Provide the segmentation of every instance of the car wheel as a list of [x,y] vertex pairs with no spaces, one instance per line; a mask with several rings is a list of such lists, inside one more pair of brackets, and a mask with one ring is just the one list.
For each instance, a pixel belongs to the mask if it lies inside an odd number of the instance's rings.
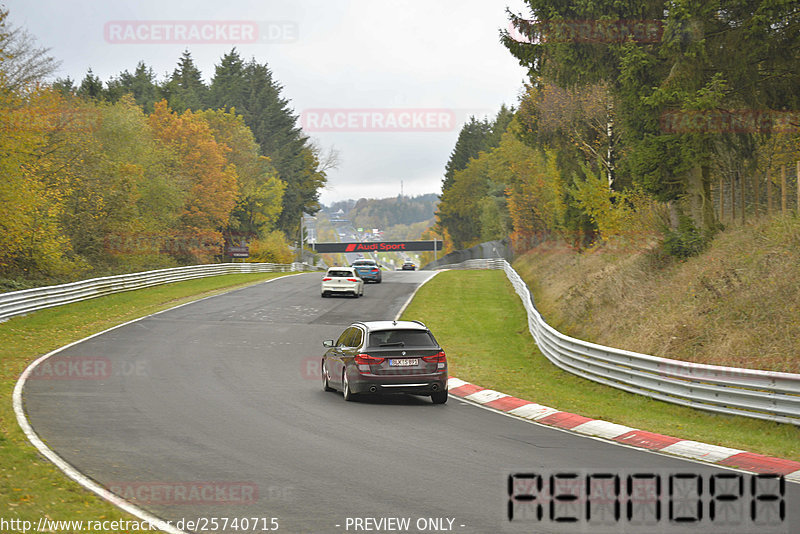
[[343,374],[343,396],[345,401],[352,401],[354,398],[354,394],[351,392],[347,376],[346,371]]
[[330,388],[327,372],[324,361],[323,361],[321,365],[322,377],[323,387],[324,391],[329,392],[334,390],[331,386]]
[[328,296],[327,292],[322,292],[321,295],[322,298],[326,298]]
[[447,389],[443,391],[439,391],[432,393],[431,397],[433,404],[442,404],[446,403],[448,398],[448,394]]

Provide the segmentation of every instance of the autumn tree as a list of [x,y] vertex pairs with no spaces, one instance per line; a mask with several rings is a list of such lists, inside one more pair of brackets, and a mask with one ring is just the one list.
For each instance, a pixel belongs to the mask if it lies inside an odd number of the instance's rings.
[[[169,236],[178,232],[187,194],[182,180],[175,171],[179,168],[178,154],[156,138],[148,123],[147,117],[133,99],[132,95],[126,95],[115,103],[103,103],[98,106],[101,117],[100,125],[94,135],[100,153],[86,165],[90,168],[89,175],[97,178],[97,194],[102,200],[102,212],[96,223],[102,236],[102,253],[97,252],[97,247],[82,251],[97,265],[126,268],[170,266],[175,262],[170,253],[179,252],[179,247],[169,246]],[[93,244],[91,239],[97,240],[96,233],[79,232],[73,240]],[[81,211],[75,211],[75,219],[81,220]]]
[[0,90],[0,174],[4,177],[0,181],[0,271],[8,275],[30,273],[54,275],[64,274],[79,266],[69,258],[70,248],[68,240],[64,237],[61,222],[65,195],[68,191],[64,175],[57,172],[56,158],[53,153],[54,141],[49,134],[58,118],[56,110],[60,105],[57,94],[44,90],[31,88],[18,91]]
[[[463,126],[447,164],[442,185],[441,201],[438,206],[434,231],[446,237],[449,246],[459,247],[468,242],[474,243],[506,237],[510,230],[504,183],[491,179],[484,158],[496,149],[514,116],[514,110],[503,105],[494,118],[480,121],[473,117]],[[480,194],[482,198],[464,199],[459,196],[468,193]],[[457,192],[450,192],[454,187]]]
[[[186,196],[180,220],[180,228],[185,234],[202,242],[210,241],[221,242],[222,237],[221,230],[225,228],[235,204],[238,191],[237,173],[234,165],[228,162],[225,154],[231,149],[216,141],[208,124],[201,116],[188,110],[181,114],[170,111],[165,100],[156,103],[154,111],[147,119],[155,137],[177,154],[178,160],[175,176],[183,183]],[[189,255],[198,259],[210,259],[209,252],[196,247],[189,251]]]
[[48,75],[54,62],[46,57],[46,50],[36,48],[33,38],[23,30],[8,27],[8,11],[0,10],[0,176],[0,273],[31,276],[68,274],[82,268],[81,262],[72,257],[70,243],[63,235],[61,223],[69,181],[60,167],[63,162],[63,139],[87,124],[80,111],[65,113],[65,102],[57,92],[38,86],[42,76]]
[[507,197],[507,209],[511,224],[511,237],[517,248],[523,250],[548,237],[559,236],[569,240],[573,237],[570,226],[570,221],[566,218],[568,196],[563,178],[557,165],[554,151],[541,148],[534,148],[520,140],[519,131],[521,127],[516,118],[503,137],[497,150],[493,152],[490,163],[490,170],[494,180],[505,184],[505,193]]
[[228,112],[221,110],[208,110],[196,113],[206,121],[217,143],[227,147],[226,160],[236,168],[239,184],[239,193],[227,227],[225,231],[226,239],[230,242],[236,241],[238,237],[263,238],[274,229],[282,208],[282,199],[286,184],[278,178],[276,170],[267,157],[260,155],[260,149],[251,131],[245,124],[242,116],[235,113],[235,108]]
[[187,50],[169,79],[160,82],[144,62],[105,83],[90,70],[79,84],[67,77],[46,85],[44,78],[52,73],[55,63],[26,31],[9,26],[7,12],[0,9],[0,176],[0,277],[54,281],[75,279],[93,271],[101,274],[217,260],[225,234],[232,242],[235,236],[252,237],[253,258],[262,261],[290,261],[286,232],[297,214],[318,208],[318,191],[325,181],[325,167],[334,161],[305,137],[269,69],[252,61],[244,65],[234,53],[223,60],[213,95],[219,109],[206,109],[212,96]]

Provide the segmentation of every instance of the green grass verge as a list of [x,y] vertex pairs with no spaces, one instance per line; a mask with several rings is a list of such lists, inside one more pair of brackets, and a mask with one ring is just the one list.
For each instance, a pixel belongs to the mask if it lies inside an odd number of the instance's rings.
[[91,521],[136,520],[74,482],[39,454],[29,442],[17,424],[12,404],[12,394],[17,378],[29,363],[39,356],[65,345],[121,323],[187,302],[284,275],[280,272],[215,276],[122,293],[39,311],[28,316],[14,318],[0,324],[0,466],[0,517],[6,520],[16,519],[37,522],[41,516],[57,520],[80,520]]
[[549,362],[539,351],[528,331],[525,309],[502,271],[448,271],[441,273],[422,287],[404,313],[403,318],[421,320],[431,329],[447,353],[450,374],[468,382],[561,410],[663,434],[794,460],[800,460],[800,429],[792,425],[774,423],[742,417],[719,415],[650,399],[586,380],[563,371]]

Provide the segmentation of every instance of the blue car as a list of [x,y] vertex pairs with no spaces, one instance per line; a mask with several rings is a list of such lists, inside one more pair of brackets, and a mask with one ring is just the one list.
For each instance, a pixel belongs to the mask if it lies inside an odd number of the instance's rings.
[[372,281],[379,284],[382,280],[382,276],[381,269],[375,261],[370,259],[360,259],[355,261],[351,265],[365,282]]

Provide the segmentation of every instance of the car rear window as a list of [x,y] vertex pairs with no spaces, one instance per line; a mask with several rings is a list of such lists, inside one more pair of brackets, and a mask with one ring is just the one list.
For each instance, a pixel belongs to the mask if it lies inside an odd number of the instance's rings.
[[420,330],[387,330],[385,331],[374,331],[370,333],[369,342],[369,346],[374,348],[395,346],[414,347],[435,347],[436,343],[432,336],[428,331]]
[[343,270],[334,270],[336,271],[331,270],[333,271],[328,271],[328,276],[333,277],[352,277],[353,273],[349,271]]

